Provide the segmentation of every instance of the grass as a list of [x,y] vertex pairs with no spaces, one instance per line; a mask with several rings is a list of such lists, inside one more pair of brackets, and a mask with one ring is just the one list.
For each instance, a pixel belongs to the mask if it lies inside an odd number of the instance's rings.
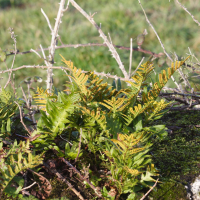
[[[110,33],[114,44],[128,47],[130,42],[130,38],[133,38],[133,46],[137,47],[136,40],[137,35],[142,33],[147,28],[148,34],[144,43],[143,48],[158,53],[163,51],[153,31],[146,22],[144,15],[137,1],[125,1],[121,0],[117,1],[112,0],[99,2],[91,0],[85,2],[78,0],[77,3],[88,13],[92,13],[97,12],[94,18],[97,23],[102,25],[102,29],[106,35]],[[49,18],[52,25],[54,24],[58,8],[58,1],[50,0],[42,0],[34,2],[26,0],[24,4],[18,7],[14,5],[10,7],[5,7],[0,13],[0,24],[1,28],[0,37],[0,47],[3,49],[9,49],[13,48],[13,42],[8,31],[8,27],[13,27],[17,38],[17,48],[21,51],[25,51],[38,48],[40,44],[44,47],[48,47],[51,39],[50,31],[45,19],[40,10],[42,7]],[[158,33],[168,52],[174,53],[175,52],[180,56],[185,56],[188,51],[188,47],[199,57],[198,47],[200,42],[198,35],[199,27],[194,23],[189,15],[173,2],[155,0],[153,1],[142,2],[150,21],[154,26]],[[106,47],[87,47],[85,48],[68,48],[56,50],[55,59],[57,66],[62,65],[59,54],[62,54],[65,58],[74,62],[77,67],[86,70],[91,70],[102,71],[123,76],[115,60],[111,57],[110,53]],[[69,10],[65,12],[62,20],[63,22],[60,27],[59,34],[64,44],[90,43],[101,43],[103,42],[95,28],[77,11],[70,5]],[[32,54],[20,55],[17,56],[14,67],[18,67],[22,65],[44,64],[42,59],[33,53]],[[45,80],[46,70],[24,69],[15,73],[17,84],[26,77],[35,75],[40,76]],[[192,13],[197,19],[200,18],[200,14],[198,13],[199,5],[196,5],[195,1],[181,1]],[[61,89],[66,78],[62,72],[54,70],[55,77],[54,80],[55,86]],[[117,50],[127,70],[129,65],[129,51],[123,50]],[[134,70],[143,56],[150,57],[138,52],[133,52],[133,61],[132,66]],[[12,57],[10,56],[6,61],[9,68],[11,65]],[[3,75],[2,85],[6,83],[7,75]],[[7,68],[3,62],[0,66],[2,70]],[[161,70],[158,67],[157,71]]]

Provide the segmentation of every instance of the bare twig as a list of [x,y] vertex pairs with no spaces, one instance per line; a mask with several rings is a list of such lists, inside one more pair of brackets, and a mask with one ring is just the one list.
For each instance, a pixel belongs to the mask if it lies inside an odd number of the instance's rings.
[[168,58],[172,61],[173,61],[169,54],[167,53],[163,44],[160,38],[155,29],[149,20],[143,7],[140,1],[141,0],[138,0],[139,3],[142,9],[145,16],[147,22],[153,30],[157,37],[159,41],[164,52]]
[[[75,48],[86,47],[103,46],[107,47],[107,45],[106,44],[94,43],[89,43],[87,44],[63,44],[59,46],[56,46],[55,49],[68,48]],[[132,51],[137,51],[146,54],[151,55],[156,58],[163,56],[163,53],[155,53],[151,51],[140,48],[132,48]],[[33,49],[31,50],[22,52],[18,51],[17,51],[16,55],[22,55],[34,52],[39,52],[42,50],[40,49],[33,50]],[[199,62],[197,63],[193,63],[192,65],[184,63],[183,65],[187,66],[188,68],[192,68],[193,71],[197,69],[193,66],[195,65],[200,66]],[[114,45],[113,46],[119,49],[126,50],[130,50],[130,47],[126,47],[112,44]],[[16,54],[12,52],[8,53],[10,54],[6,54],[6,56],[10,56]],[[44,52],[45,51],[49,50],[49,48],[43,48]],[[41,59],[45,59],[43,58],[39,55]],[[194,56],[193,54],[192,56]],[[58,38],[59,40],[59,37]]]
[[[14,51],[14,55],[11,67],[10,69],[13,69],[16,56],[17,51],[16,42],[17,44],[16,39],[16,35],[14,33],[13,28],[9,28],[10,34],[11,34],[11,38],[12,38],[14,42],[14,46],[15,50]],[[4,90],[6,88],[9,83],[11,79],[12,71],[11,71],[9,75],[8,80],[4,87]]]
[[[75,48],[84,47],[103,46],[107,47],[107,45],[106,44],[94,43],[88,43],[86,44],[63,44],[59,46],[56,46],[55,49],[68,48]],[[162,56],[164,54],[160,53],[157,53],[159,54],[140,48],[132,48],[132,51],[136,51],[151,55],[152,55],[157,58]],[[40,49],[36,49],[38,50],[33,50],[21,52],[18,51],[16,54],[23,55],[23,54],[32,53],[34,51],[38,52],[42,50]],[[113,46],[119,49],[126,50],[130,50],[130,47],[126,47],[112,44],[114,45]],[[12,53],[7,54],[6,56],[14,55],[14,53],[10,52]],[[49,48],[43,48],[44,52],[45,51],[49,50]],[[41,55],[40,57],[42,58]]]
[[51,31],[52,38],[51,39],[51,44],[49,48],[49,61],[47,62],[46,63],[49,68],[47,68],[47,88],[48,92],[51,92],[53,84],[53,72],[51,67],[53,66],[54,60],[54,56],[57,43],[57,40],[59,36],[58,33],[59,27],[62,21],[61,22],[62,15],[63,17],[63,12],[67,10],[69,2],[67,5],[67,7],[66,9],[64,8],[65,2],[65,0],[61,0],[59,4],[60,4],[55,23],[54,28],[52,28],[52,27],[49,20],[47,16],[41,8],[41,11],[45,17],[47,21],[49,27]]
[[47,21],[47,23],[51,31],[52,33],[53,31],[50,21],[49,20],[49,19],[46,14],[41,7],[41,11]]
[[33,52],[41,58],[43,57],[37,52],[39,50],[30,49],[29,53],[30,51],[30,53]]
[[198,24],[199,27],[200,25],[199,21],[195,19],[193,15],[188,11],[186,7],[181,4],[178,0],[175,1],[189,14],[192,18],[194,22]]
[[159,179],[160,178],[158,178],[155,183],[150,189],[140,200],[144,200],[146,196],[150,193],[157,184],[157,183]]
[[137,67],[131,75],[132,76],[133,76],[141,65],[144,60],[145,57],[143,57]]
[[[139,3],[142,9],[145,16],[147,22],[153,30],[158,39],[163,50],[166,56],[173,62],[173,60],[170,56],[165,49],[165,48],[160,38],[155,29],[149,20],[143,7],[140,1],[141,0],[138,0]],[[182,88],[181,87],[175,80],[173,76],[171,76],[171,77],[173,81],[176,85],[178,89],[182,92]]]
[[102,197],[102,195],[100,191],[100,188],[94,186],[88,179],[83,177],[79,171],[69,162],[65,159],[63,158],[61,158],[63,162],[67,164],[69,166],[74,170],[76,174],[78,174],[81,179],[86,181],[95,192],[96,193],[98,197]]
[[[48,195],[49,196],[52,190],[52,188],[51,184],[48,179],[43,176],[40,174],[36,172],[31,169],[28,169],[28,171],[30,171],[38,176],[41,181],[43,184],[43,188],[47,196]],[[39,184],[38,185],[40,188]]]
[[38,183],[34,182],[32,184],[20,190],[22,191],[30,188],[36,184]]
[[[184,80],[185,86],[188,86],[192,91],[192,88],[188,80],[183,73],[180,67],[178,70],[178,71],[183,80]],[[178,62],[178,57],[175,52],[176,59]]]
[[120,69],[121,69],[122,73],[124,74],[125,78],[128,78],[128,74],[125,69],[124,66],[121,61],[120,57],[112,44],[113,43],[110,43],[106,36],[98,25],[97,25],[92,16],[89,16],[77,3],[73,0],[69,0],[74,7],[85,17],[86,17],[91,24],[97,29],[100,35],[104,41],[104,42],[108,47],[111,52],[113,57],[114,57],[118,64]]
[[[42,66],[28,65],[24,65],[19,67],[18,68],[5,70],[1,71],[0,70],[0,74],[7,73],[7,72],[20,70],[26,68],[35,68],[44,69],[49,68],[56,69],[60,69],[64,71],[65,70],[70,71],[72,70],[66,67],[60,66],[54,66],[50,67],[46,66]],[[95,72],[93,73],[99,76],[102,76],[108,78],[121,79],[119,80],[126,81],[133,81],[132,79],[128,79],[121,77],[115,76],[117,75],[112,75],[109,73],[105,74],[107,73],[101,72],[103,73],[99,72]],[[84,73],[88,73],[88,71],[81,70],[83,71],[80,72]]]
[[24,99],[26,103],[27,108],[30,108],[29,105],[27,98],[22,86],[19,88],[21,88]]
[[45,60],[45,63],[48,67],[48,63],[46,59],[46,56],[43,49],[42,45],[40,43],[40,48],[42,52],[44,60]]
[[67,140],[62,137],[62,135],[60,135],[60,138],[65,141],[69,143],[70,146],[74,145],[73,144]]
[[194,94],[188,94],[175,92],[173,93],[164,93],[162,92],[158,95],[161,96],[166,96],[175,95],[188,96],[198,98],[200,99],[200,96],[198,96]]
[[68,0],[66,8],[62,11],[64,12],[67,11],[69,6],[69,0]]
[[20,112],[20,120],[22,124],[29,134],[29,136],[31,136],[31,132],[30,131],[27,127],[23,121],[23,115],[22,110],[19,104],[15,101],[14,102],[18,105]]
[[57,173],[59,172],[55,169],[50,168],[48,164],[44,162],[43,161],[44,166],[48,168],[49,171],[52,171],[50,172],[56,174],[56,175],[59,179],[67,184],[69,188],[70,189],[77,195],[79,199],[84,200],[84,199],[80,193],[81,192],[79,192],[72,186],[70,182],[69,182],[59,173]]

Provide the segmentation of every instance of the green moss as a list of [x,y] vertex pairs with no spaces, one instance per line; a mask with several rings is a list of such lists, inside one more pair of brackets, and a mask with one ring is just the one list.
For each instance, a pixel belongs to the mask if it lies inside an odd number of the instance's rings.
[[181,183],[180,183],[169,182],[165,183],[156,188],[152,193],[151,196],[153,199],[154,200],[185,200],[187,195],[186,191],[184,187]]
[[[177,126],[180,128],[172,130],[174,131],[161,141],[155,138],[153,141],[152,151],[151,151],[155,165],[159,169],[160,175],[160,179],[165,184],[161,184],[160,189],[153,193],[155,195],[155,199],[181,199],[186,190],[184,187],[188,182],[192,182],[195,178],[200,172],[199,164],[200,162],[200,129],[195,126],[199,124],[200,120],[200,111],[185,111],[181,112],[179,111],[177,112],[170,112],[164,116],[159,120],[154,123],[159,124],[166,124],[166,126]],[[177,190],[172,189],[168,190],[171,184],[169,181],[173,180],[176,184],[180,184],[183,186],[178,186]],[[167,193],[161,197],[163,198],[156,198],[161,194],[166,192]],[[176,196],[179,194],[180,192],[180,196]]]

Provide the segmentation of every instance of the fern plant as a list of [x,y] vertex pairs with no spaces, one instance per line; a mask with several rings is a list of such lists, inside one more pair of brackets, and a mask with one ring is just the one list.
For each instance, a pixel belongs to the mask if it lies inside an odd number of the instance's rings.
[[[16,197],[22,188],[23,186],[24,180],[22,177],[18,176],[19,172],[26,170],[30,168],[33,168],[37,166],[42,163],[43,157],[42,159],[42,154],[40,155],[34,155],[30,149],[29,148],[29,141],[28,139],[26,143],[21,141],[18,145],[16,140],[12,145],[11,143],[9,150],[4,149],[3,146],[3,142],[0,142],[0,150],[1,154],[0,163],[0,171],[1,195],[4,191],[7,194],[13,196],[11,197]],[[17,185],[17,188],[13,187],[13,185]]]
[[[63,92],[58,92],[58,95],[54,95],[53,99],[49,96],[44,102],[46,112],[41,110],[42,116],[37,124],[39,128],[32,134],[40,136],[32,142],[38,149],[44,148],[57,150],[57,156],[69,157],[63,153],[63,147],[54,141],[57,137],[62,135],[66,140],[66,144],[81,143],[81,147],[88,147],[80,149],[83,156],[88,153],[86,149],[94,153],[95,161],[97,156],[102,159],[103,166],[111,170],[111,175],[110,179],[116,186],[117,199],[124,193],[128,193],[135,198],[138,188],[151,187],[155,180],[150,176],[156,176],[157,174],[150,157],[148,153],[151,143],[148,139],[152,134],[160,137],[166,134],[165,127],[161,125],[146,127],[147,123],[162,116],[164,112],[162,111],[171,103],[167,103],[163,100],[157,100],[159,93],[171,76],[185,61],[176,61],[167,71],[163,70],[158,76],[158,81],[152,84],[152,87],[147,87],[148,83],[148,79],[153,69],[153,63],[148,61],[137,70],[136,74],[132,77],[132,81],[127,81],[131,86],[125,89],[111,87],[92,72],[84,74],[74,66],[72,62],[68,62],[63,57],[63,60],[71,70],[70,79],[74,81],[66,83],[67,88],[66,90],[67,94]],[[41,97],[45,92],[40,90],[37,95]],[[68,154],[70,151],[64,151]],[[104,157],[107,156],[108,160]]]
[[[140,142],[143,137],[143,135],[140,136],[140,138],[136,138],[134,132],[129,135],[125,134],[118,134],[118,139],[113,139],[109,140],[115,145],[109,145],[108,141],[105,146],[106,150],[104,152],[108,157],[110,161],[111,166],[110,167],[112,176],[107,176],[111,181],[113,185],[117,186],[118,190],[118,196],[123,193],[131,193],[127,198],[134,199],[139,197],[137,194],[138,187],[143,188],[142,187],[149,187],[148,182],[152,182],[156,181],[150,176],[158,176],[155,169],[153,164],[151,164],[151,160],[149,155],[147,155],[150,145],[142,146],[144,147],[138,147]],[[149,165],[151,167],[146,167]]]

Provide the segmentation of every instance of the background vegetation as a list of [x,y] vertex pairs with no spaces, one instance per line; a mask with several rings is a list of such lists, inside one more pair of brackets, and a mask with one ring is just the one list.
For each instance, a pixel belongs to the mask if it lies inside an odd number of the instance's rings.
[[[0,37],[0,47],[3,49],[13,49],[13,42],[8,31],[8,27],[13,27],[17,38],[17,48],[21,51],[25,51],[39,48],[40,43],[45,49],[50,43],[51,37],[49,29],[45,19],[40,10],[42,7],[50,20],[53,26],[58,8],[58,2],[54,0],[42,0],[38,1],[24,0],[0,0],[1,11],[0,14],[0,24],[1,28]],[[133,38],[133,47],[137,47],[136,39],[138,35],[142,33],[147,28],[148,34],[142,47],[156,53],[162,52],[160,45],[153,31],[146,22],[144,15],[139,5],[137,0],[131,1],[116,0],[104,1],[106,0],[97,1],[89,0],[85,1],[77,0],[77,2],[86,12],[97,13],[94,18],[97,23],[102,23],[102,29],[106,35],[109,31],[114,44],[129,47],[130,45],[130,38]],[[164,44],[167,51],[172,53],[176,52],[178,56],[186,56],[189,47],[196,56],[199,57],[199,28],[187,14],[184,10],[179,7],[174,1],[163,1],[156,0],[152,1],[145,1],[144,6],[149,19],[154,26]],[[68,48],[56,50],[55,60],[57,66],[61,65],[60,53],[67,59],[72,60],[77,67],[86,70],[95,70],[99,72],[109,72],[113,74],[122,75],[115,60],[111,57],[110,53],[106,47],[82,47],[78,48]],[[63,17],[61,26],[59,30],[59,34],[64,44],[93,43],[102,43],[102,40],[94,27],[79,13],[71,6]],[[43,60],[39,58],[36,54],[32,53],[30,54],[16,56],[14,68],[23,65],[43,64]],[[31,75],[41,76],[46,75],[46,70],[34,69],[27,69],[16,72],[16,81],[19,81],[18,77],[20,76],[20,80]],[[197,0],[183,0],[181,1],[196,18],[200,18],[199,10],[200,6]],[[54,70],[55,77],[54,82],[56,87],[61,88],[66,78],[60,70]],[[117,49],[118,52],[127,70],[128,69],[129,55],[129,51]],[[143,56],[150,57],[139,52],[133,52],[133,69],[137,66]],[[7,58],[7,65],[10,66],[12,61],[12,55]],[[7,79],[5,73],[0,83],[4,83]],[[0,66],[2,70],[6,68],[5,64],[1,62]],[[62,44],[58,41],[58,45]],[[162,68],[166,68],[165,64]],[[162,70],[159,67],[158,71]]]

